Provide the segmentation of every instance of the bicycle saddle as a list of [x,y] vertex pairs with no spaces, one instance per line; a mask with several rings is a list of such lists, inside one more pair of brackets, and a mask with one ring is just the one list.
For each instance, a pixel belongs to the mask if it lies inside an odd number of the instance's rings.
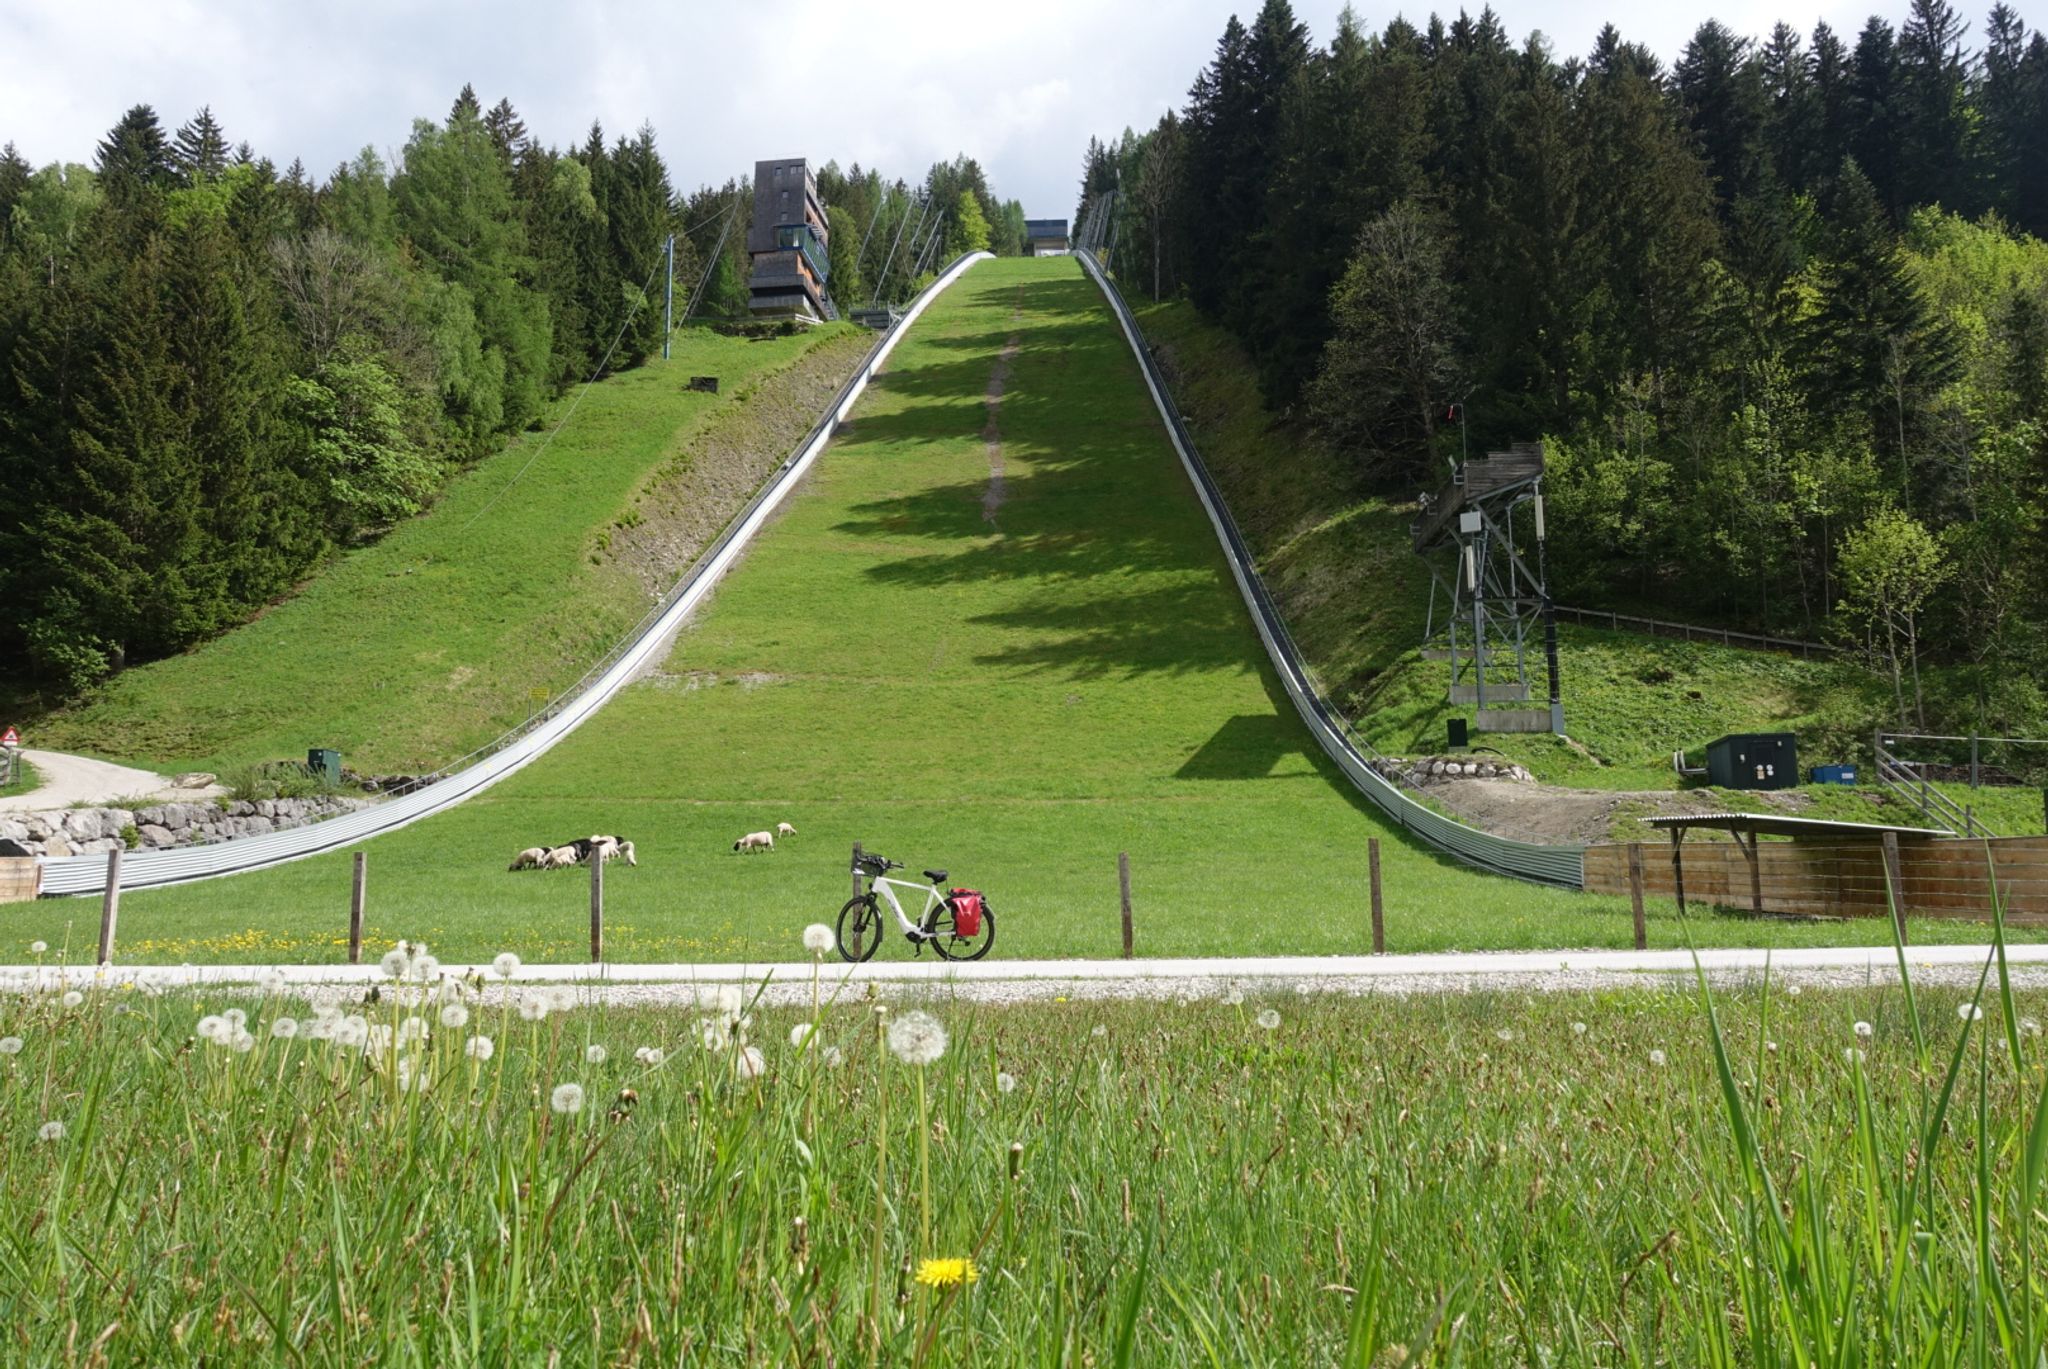
[[922,872],[932,884],[942,884],[948,877],[948,871],[941,869],[927,869]]

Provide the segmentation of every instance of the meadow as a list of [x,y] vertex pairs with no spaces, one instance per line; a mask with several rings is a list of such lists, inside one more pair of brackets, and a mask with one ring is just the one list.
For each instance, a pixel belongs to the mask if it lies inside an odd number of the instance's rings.
[[[1368,841],[1381,839],[1391,951],[1630,945],[1627,903],[1479,875],[1406,839],[1321,756],[1273,676],[1209,529],[1098,293],[1070,259],[982,262],[942,296],[908,336],[804,485],[679,637],[667,662],[545,757],[460,808],[369,843],[370,935],[421,938],[470,961],[508,947],[533,960],[581,959],[587,945],[586,874],[506,871],[514,852],[602,831],[634,840],[641,863],[607,878],[607,953],[617,960],[773,960],[797,927],[834,916],[846,896],[852,843],[987,891],[998,918],[997,957],[1115,955],[1120,948],[1116,855],[1130,853],[1140,955],[1335,953],[1369,948]],[[339,959],[353,859],[344,851],[245,876],[124,896],[119,957],[141,962]],[[1696,935],[1714,943],[1790,945],[1884,940],[1885,925],[1762,923],[1729,917],[1702,923]],[[78,944],[97,913],[87,902],[48,902],[6,914],[15,935]],[[799,832],[770,855],[734,855],[734,838],[786,820]],[[1983,939],[1979,925],[1930,922],[1913,927],[1915,940]],[[1652,943],[1678,945],[1677,925],[1655,908]],[[987,394],[1000,365],[1005,379],[992,426]]]
[[[303,758],[309,746],[333,746],[362,774],[417,773],[441,766],[530,716],[536,690],[544,699],[573,682],[647,611],[648,594],[605,555],[613,535],[636,521],[636,497],[665,465],[688,460],[705,430],[759,398],[772,400],[775,376],[821,346],[843,352],[842,376],[850,371],[869,339],[849,324],[787,338],[744,339],[693,327],[677,332],[671,361],[652,360],[558,401],[533,430],[452,480],[428,511],[333,559],[292,596],[249,623],[176,657],[121,672],[83,705],[19,721],[35,746],[74,751],[165,771],[204,770],[227,774],[259,761]],[[686,389],[692,373],[721,377],[716,395]],[[574,416],[549,440],[572,403]]]
[[519,976],[461,982],[400,953],[376,1002],[307,1002],[270,990],[167,992],[118,976],[93,990],[0,997],[0,1305],[10,1360],[40,1363],[622,1363],[1197,1366],[2035,1362],[2048,1331],[2040,1193],[2048,1156],[2040,993],[2010,991],[1995,970],[1978,990],[1633,989],[1595,995],[1300,996],[1279,985],[1189,1001],[1058,1001],[997,1007],[940,1000],[837,1001],[828,973],[815,1007],[765,1009],[733,989],[669,1007],[607,1007]]

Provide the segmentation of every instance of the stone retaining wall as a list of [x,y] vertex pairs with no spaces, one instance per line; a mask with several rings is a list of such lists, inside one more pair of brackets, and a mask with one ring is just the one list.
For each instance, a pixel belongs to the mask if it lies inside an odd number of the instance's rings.
[[1436,782],[1465,778],[1503,779],[1526,783],[1534,780],[1526,769],[1503,758],[1475,756],[1419,757],[1415,758],[1385,757],[1374,761],[1374,768],[1387,778],[1419,788]]
[[35,855],[58,856],[103,851],[128,844],[123,834],[131,826],[136,832],[135,848],[148,849],[212,843],[301,826],[367,806],[370,800],[331,796],[236,802],[225,804],[209,800],[153,804],[134,809],[97,807],[0,814],[0,839],[16,842]]

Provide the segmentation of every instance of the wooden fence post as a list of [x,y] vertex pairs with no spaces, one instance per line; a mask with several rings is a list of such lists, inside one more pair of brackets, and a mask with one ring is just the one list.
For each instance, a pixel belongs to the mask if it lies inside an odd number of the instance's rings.
[[1121,904],[1122,954],[1126,960],[1133,957],[1133,928],[1129,858],[1127,853],[1119,852],[1118,863]]
[[101,919],[97,964],[107,964],[111,962],[115,942],[122,856],[124,848],[118,845],[109,850]]
[[590,940],[591,962],[596,963],[601,962],[603,950],[603,873],[604,861],[600,850],[593,848],[590,858],[591,864],[590,903]]
[[863,852],[862,842],[856,841],[852,845],[851,882],[851,897],[859,898],[861,891],[860,871],[859,867]]
[[1907,944],[1907,932],[1899,846],[1896,832],[1888,830],[1882,834],[1882,851],[1887,892],[1900,944]]
[[358,850],[354,853],[352,889],[350,906],[348,940],[348,961],[351,965],[360,963],[366,892],[366,851]]
[[1674,827],[1671,829],[1673,877],[1677,911],[1682,917],[1686,909],[1685,892],[1681,849],[1684,835],[1682,828]]
[[1368,838],[1368,849],[1371,921],[1373,954],[1385,954],[1385,939],[1383,909],[1383,898],[1379,839]]
[[1647,940],[1644,901],[1644,881],[1642,859],[1642,845],[1638,842],[1629,842],[1628,847],[1629,876],[1632,908],[1634,944],[1636,950],[1646,950]]

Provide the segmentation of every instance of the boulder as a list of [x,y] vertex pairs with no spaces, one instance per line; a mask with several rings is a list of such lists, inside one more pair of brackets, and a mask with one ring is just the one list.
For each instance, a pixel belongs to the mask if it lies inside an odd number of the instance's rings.
[[73,849],[69,841],[58,835],[50,835],[44,842],[44,855],[53,858],[61,858],[73,854]]
[[216,784],[217,776],[209,772],[188,772],[177,775],[172,782],[173,787],[183,789],[199,789]]
[[169,828],[155,823],[143,823],[137,828],[141,846],[146,849],[162,849],[176,844],[177,838]]

